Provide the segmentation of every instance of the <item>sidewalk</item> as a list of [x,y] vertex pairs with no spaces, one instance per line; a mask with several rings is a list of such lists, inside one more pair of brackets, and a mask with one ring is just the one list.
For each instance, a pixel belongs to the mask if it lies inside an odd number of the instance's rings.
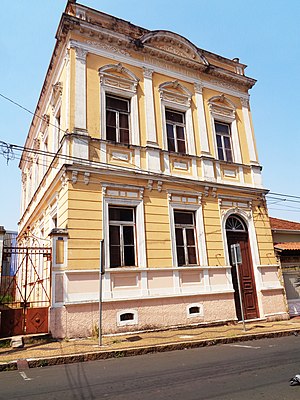
[[277,321],[273,322],[257,321],[246,324],[246,332],[243,332],[243,324],[214,326],[205,326],[194,328],[174,329],[163,331],[158,331],[110,336],[103,337],[103,345],[99,347],[97,338],[79,339],[72,339],[45,343],[39,334],[39,339],[31,337],[33,343],[28,343],[22,348],[0,347],[0,371],[18,369],[18,365],[33,367],[37,367],[118,357],[122,357],[142,354],[207,346],[222,343],[229,343],[254,339],[285,336],[300,333],[300,318],[297,317],[287,321]]

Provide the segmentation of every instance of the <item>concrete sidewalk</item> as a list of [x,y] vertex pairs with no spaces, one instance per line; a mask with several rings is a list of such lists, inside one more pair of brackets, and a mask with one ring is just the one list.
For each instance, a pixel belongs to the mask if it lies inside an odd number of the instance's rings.
[[69,363],[136,355],[189,348],[201,347],[223,343],[228,343],[270,337],[277,337],[300,333],[300,318],[296,317],[287,321],[277,321],[273,322],[257,321],[246,324],[246,332],[244,332],[242,324],[238,324],[214,326],[209,325],[200,327],[175,329],[109,336],[103,336],[103,345],[99,347],[97,338],[79,339],[73,339],[58,341],[51,341],[43,339],[40,335],[36,337],[26,338],[24,348],[0,347],[0,371],[46,366]]

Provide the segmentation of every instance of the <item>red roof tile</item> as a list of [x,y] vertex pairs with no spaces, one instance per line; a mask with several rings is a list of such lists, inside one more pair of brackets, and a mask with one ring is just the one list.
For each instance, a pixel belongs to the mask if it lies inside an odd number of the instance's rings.
[[300,242],[286,242],[284,243],[278,243],[274,245],[274,248],[278,250],[300,250]]
[[300,223],[292,221],[270,217],[270,221],[271,229],[274,230],[294,230],[292,231],[299,230],[300,232]]

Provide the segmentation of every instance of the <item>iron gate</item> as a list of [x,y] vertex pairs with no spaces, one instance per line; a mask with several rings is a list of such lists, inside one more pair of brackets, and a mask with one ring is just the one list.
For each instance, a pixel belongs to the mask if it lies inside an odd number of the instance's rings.
[[48,332],[48,310],[50,305],[51,271],[51,247],[4,247],[1,273],[0,290],[0,312],[1,316],[0,329],[0,337],[6,337],[16,335]]

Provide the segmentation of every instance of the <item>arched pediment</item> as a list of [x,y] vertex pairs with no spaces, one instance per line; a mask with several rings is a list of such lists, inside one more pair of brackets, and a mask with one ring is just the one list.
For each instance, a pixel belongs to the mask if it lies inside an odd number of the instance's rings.
[[105,65],[99,69],[100,82],[102,86],[116,89],[126,91],[132,93],[136,93],[139,80],[133,72],[126,68],[120,63],[118,64],[111,64]]
[[218,105],[230,108],[230,109],[235,110],[236,108],[235,104],[223,94],[221,95],[215,96],[209,99],[208,103]]
[[139,80],[133,72],[126,68],[120,63],[116,64],[112,64],[104,65],[103,67],[99,68],[99,75],[110,74],[123,75],[125,78],[130,79],[135,82],[138,82]]
[[144,46],[148,46],[163,50],[172,54],[199,62],[204,65],[209,65],[209,63],[198,48],[192,43],[188,40],[182,36],[172,32],[163,30],[158,30],[156,31],[152,31],[144,35],[139,39],[140,43]]
[[174,103],[181,104],[187,107],[190,107],[190,103],[192,95],[192,93],[185,87],[176,80],[177,81],[170,81],[162,83],[159,87],[159,91],[160,93],[161,99],[165,101]]
[[209,99],[208,102],[210,110],[212,114],[215,118],[220,118],[225,121],[229,122],[235,119],[235,115],[236,107],[234,103],[223,94],[221,95],[215,96]]

